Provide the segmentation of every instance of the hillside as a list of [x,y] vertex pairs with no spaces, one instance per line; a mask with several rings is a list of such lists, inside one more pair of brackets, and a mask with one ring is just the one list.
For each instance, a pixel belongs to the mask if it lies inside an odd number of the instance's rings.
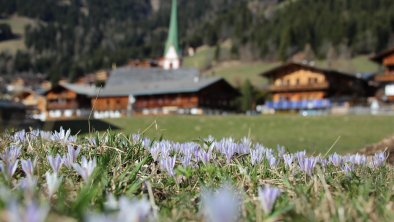
[[[226,55],[226,50],[230,48],[228,42],[226,42],[221,45],[222,56],[217,59],[215,57],[216,47],[203,46],[198,48],[193,56],[187,56],[184,60],[184,66],[197,68],[203,71],[204,76],[219,76],[223,77],[230,82],[233,86],[238,87],[241,85],[244,80],[249,79],[254,86],[261,89],[267,83],[266,79],[262,78],[260,74],[281,64],[281,61],[271,62],[262,60],[246,61],[232,59]],[[363,55],[359,55],[352,58],[343,59],[343,58],[334,60],[330,66],[327,59],[316,59],[314,64],[318,67],[328,69],[333,69],[339,71],[356,74],[357,73],[375,73],[379,68],[377,64],[369,60],[369,56]]]
[[[347,60],[360,55],[369,55],[386,48],[394,44],[394,2],[390,0],[300,0],[296,1],[286,0],[178,0],[179,33],[181,46],[185,53],[189,47],[197,48],[207,46],[214,49],[214,61],[219,53],[228,55],[216,62],[239,60],[239,61],[284,61],[307,49],[318,60],[326,59]],[[0,67],[1,73],[11,73],[23,71],[48,73],[54,81],[62,76],[74,78],[81,74],[103,68],[125,64],[129,58],[156,58],[162,55],[168,27],[170,5],[171,1],[143,0],[121,0],[117,1],[95,0],[76,0],[58,1],[44,0],[37,4],[35,0],[15,1],[0,0],[0,16],[11,17],[15,14],[40,21],[39,25],[26,29],[25,46],[15,42],[14,50],[27,48],[28,50],[12,55],[4,53],[0,54],[0,64],[12,64],[6,68]],[[212,58],[202,55],[199,63],[190,65],[185,58],[185,62],[189,66],[197,66]],[[232,43],[230,48],[217,47],[228,41]]]
[[17,38],[5,41],[0,41],[0,52],[10,52],[11,54],[15,54],[18,50],[20,51],[24,51],[26,50],[26,46],[24,42],[25,38],[25,27],[28,25],[33,25],[35,24],[34,20],[30,19],[26,17],[15,16],[11,16],[11,17],[4,19],[0,19],[0,24],[2,23],[10,25],[11,28],[13,33],[17,35]]

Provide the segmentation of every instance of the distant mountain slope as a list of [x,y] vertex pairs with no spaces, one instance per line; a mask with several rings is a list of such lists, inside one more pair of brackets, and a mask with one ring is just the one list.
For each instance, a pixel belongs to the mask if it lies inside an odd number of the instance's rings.
[[[307,49],[317,59],[329,57],[333,59],[348,59],[356,55],[373,53],[394,45],[394,1],[389,0],[237,0],[179,0],[179,26],[182,48],[206,46],[214,47],[226,40],[231,40],[232,44],[228,51],[230,60],[250,61],[263,59],[276,60],[285,60]],[[49,73],[54,80],[64,76],[73,78],[84,73],[116,64],[121,65],[131,58],[154,58],[162,55],[169,20],[170,0],[119,0],[115,1],[101,0],[40,0],[39,4],[34,0],[0,0],[0,15],[7,16],[17,14],[46,22],[26,29],[26,51],[18,53],[14,56],[0,54],[0,73],[12,73],[16,71],[25,71]],[[18,61],[5,68],[3,64],[11,62]]]

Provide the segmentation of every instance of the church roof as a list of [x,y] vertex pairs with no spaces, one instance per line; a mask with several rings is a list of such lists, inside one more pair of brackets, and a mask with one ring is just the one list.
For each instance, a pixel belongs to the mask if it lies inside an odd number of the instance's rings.
[[178,38],[178,33],[177,14],[177,0],[172,0],[172,7],[171,14],[170,25],[168,33],[167,42],[166,40],[165,50],[164,54],[167,54],[168,50],[172,47],[174,47],[177,53],[179,53]]
[[222,78],[218,77],[203,78],[199,76],[199,72],[194,69],[188,69],[184,68],[173,70],[166,70],[159,68],[143,68],[126,67],[113,70],[105,86],[100,93],[99,97],[122,96],[132,95],[136,96],[147,95],[168,94],[179,93],[190,93],[197,92],[210,85],[220,81],[224,81]]

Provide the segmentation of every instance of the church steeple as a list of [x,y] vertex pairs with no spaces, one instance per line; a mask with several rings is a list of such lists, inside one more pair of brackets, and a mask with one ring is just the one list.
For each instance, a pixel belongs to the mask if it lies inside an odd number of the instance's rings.
[[177,0],[172,0],[172,5],[171,14],[170,25],[164,53],[164,69],[178,69],[180,66],[181,57],[178,42],[178,34],[177,13]]

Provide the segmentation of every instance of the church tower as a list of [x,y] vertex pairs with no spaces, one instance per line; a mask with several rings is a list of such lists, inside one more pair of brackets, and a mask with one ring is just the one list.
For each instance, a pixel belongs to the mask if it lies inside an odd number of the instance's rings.
[[169,69],[176,69],[180,68],[181,64],[181,57],[179,48],[178,44],[178,40],[177,9],[177,2],[176,0],[172,0],[172,4],[171,17],[169,30],[167,39],[165,47],[164,55],[163,68],[168,70]]

